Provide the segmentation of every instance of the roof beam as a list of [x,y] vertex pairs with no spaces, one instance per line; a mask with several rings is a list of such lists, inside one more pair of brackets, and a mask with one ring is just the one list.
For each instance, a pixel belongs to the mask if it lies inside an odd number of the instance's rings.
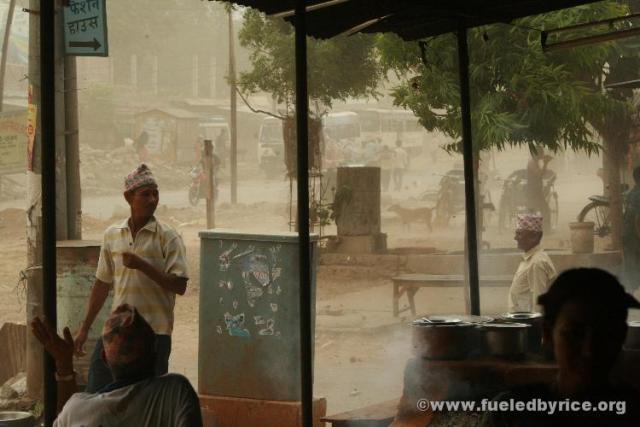
[[[306,7],[305,10],[307,13],[333,6],[350,1],[351,0],[330,0],[325,2],[314,4]],[[295,9],[290,10],[270,15],[276,18],[286,18],[291,17],[295,15]]]

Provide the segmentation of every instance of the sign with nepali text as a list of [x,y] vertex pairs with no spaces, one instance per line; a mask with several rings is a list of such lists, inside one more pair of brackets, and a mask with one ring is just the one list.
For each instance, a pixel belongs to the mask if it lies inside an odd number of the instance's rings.
[[0,113],[0,175],[23,173],[26,171],[27,163],[27,132],[26,128],[27,122],[27,111],[21,111]]
[[86,56],[108,56],[107,22],[105,0],[69,0],[68,5],[64,7],[64,19],[65,55]]

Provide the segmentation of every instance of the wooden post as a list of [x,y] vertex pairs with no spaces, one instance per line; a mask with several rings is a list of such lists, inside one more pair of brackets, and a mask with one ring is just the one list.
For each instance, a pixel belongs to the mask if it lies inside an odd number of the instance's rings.
[[[57,47],[55,43],[57,22],[61,30],[60,13],[56,14],[56,6],[53,2],[41,1],[39,10],[40,20],[40,101],[39,110],[41,127],[41,145],[42,243],[42,298],[43,314],[51,327],[56,331],[57,323],[56,284],[56,212],[58,208],[56,201],[56,156],[57,152],[56,133],[57,125],[57,121],[56,86],[57,62],[60,62],[60,57],[56,58]],[[43,369],[44,387],[44,423],[46,427],[52,426],[56,416],[57,385],[54,377],[55,363],[51,355],[45,352]],[[66,212],[66,199],[64,208]],[[39,350],[44,353],[44,348]]]
[[75,56],[66,56],[64,59],[64,88],[66,152],[67,214],[67,238],[73,240],[82,240],[81,192],[79,144],[78,108],[77,85],[77,79],[76,60]]
[[[229,8],[228,16],[229,22],[229,68],[230,90],[230,175],[230,188],[231,204],[237,203],[237,95],[236,90],[237,86],[236,81],[235,46],[234,45],[233,8]],[[218,151],[222,148],[218,146]]]
[[204,139],[204,153],[205,171],[207,178],[206,184],[207,188],[206,207],[207,229],[211,229],[215,227],[214,194],[215,196],[214,187],[214,176],[213,153],[212,141],[208,139]]
[[467,34],[467,29],[461,21],[457,34],[461,107],[465,188],[466,240],[465,238],[468,269],[468,275],[470,310],[472,315],[480,315],[480,302],[479,283],[477,217],[476,212],[475,175],[473,156],[470,91],[469,74],[469,64]]
[[306,20],[306,2],[302,0],[295,0],[295,53],[296,91],[295,95],[297,134],[297,218],[299,241],[299,266],[300,330],[301,363],[300,367],[301,379],[302,427],[313,427],[313,364],[312,360],[313,352],[313,342],[311,296],[311,262],[309,224],[309,193],[308,122],[308,94]]
[[7,57],[8,53],[8,47],[10,35],[11,28],[14,12],[16,0],[10,0],[9,6],[7,14],[7,19],[4,33],[2,51],[2,56],[0,60],[0,112],[3,111],[4,93],[5,78]]
[[[67,160],[66,135],[62,130],[66,129],[65,116],[66,116],[65,105],[65,96],[55,96],[55,128],[61,131],[56,133],[55,138],[55,188],[56,236],[58,240],[68,240],[67,190]],[[55,21],[54,30],[55,34],[54,47],[54,64],[55,70],[54,81],[56,93],[65,94],[65,71],[63,21],[62,6],[55,6]]]

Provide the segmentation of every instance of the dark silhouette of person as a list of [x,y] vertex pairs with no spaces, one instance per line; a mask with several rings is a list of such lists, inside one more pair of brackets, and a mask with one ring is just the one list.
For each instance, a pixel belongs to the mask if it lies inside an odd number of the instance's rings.
[[226,168],[226,162],[229,152],[229,146],[228,148],[229,138],[228,131],[224,127],[218,135],[215,140],[215,149],[217,154],[219,158],[219,167]]
[[[478,425],[485,426],[640,426],[640,393],[630,386],[613,382],[611,378],[612,369],[620,354],[627,330],[628,308],[640,308],[640,302],[626,292],[617,279],[611,274],[597,268],[579,268],[565,271],[558,276],[547,292],[539,297],[538,302],[543,308],[544,314],[543,338],[546,346],[550,346],[557,363],[558,371],[555,381],[550,384],[530,384],[517,387],[495,397],[492,402],[516,401],[530,402],[536,399],[546,402],[566,403],[566,411],[557,406],[552,413],[550,407],[543,411],[531,409],[518,412],[486,411]],[[591,405],[599,410],[586,409],[585,405]]]
[[149,154],[147,146],[149,140],[149,136],[147,132],[143,130],[138,137],[135,142],[135,147],[137,155],[138,153],[138,158],[140,162],[144,163],[149,161]]

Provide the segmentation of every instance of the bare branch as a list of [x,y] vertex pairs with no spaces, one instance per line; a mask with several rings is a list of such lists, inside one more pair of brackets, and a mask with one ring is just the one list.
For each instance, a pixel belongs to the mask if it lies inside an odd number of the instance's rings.
[[257,113],[261,113],[281,120],[285,120],[285,117],[281,116],[262,110],[253,108],[249,103],[240,90],[236,87],[236,91],[237,93],[245,104],[252,112]]

